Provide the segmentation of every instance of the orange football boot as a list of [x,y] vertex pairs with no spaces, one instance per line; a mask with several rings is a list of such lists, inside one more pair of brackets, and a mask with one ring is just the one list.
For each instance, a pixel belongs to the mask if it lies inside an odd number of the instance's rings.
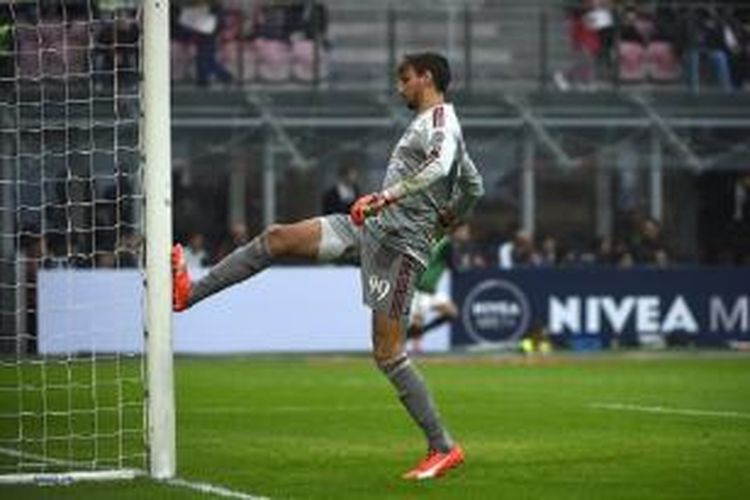
[[176,244],[172,247],[171,254],[171,260],[173,292],[173,310],[177,312],[183,311],[189,307],[188,301],[191,289],[191,282],[184,256],[183,248],[180,244]]
[[413,469],[404,474],[402,477],[409,480],[422,480],[435,478],[444,475],[447,471],[460,465],[464,462],[464,453],[462,449],[459,445],[454,445],[450,451],[446,452],[441,452],[437,450],[433,450],[429,451],[426,457]]

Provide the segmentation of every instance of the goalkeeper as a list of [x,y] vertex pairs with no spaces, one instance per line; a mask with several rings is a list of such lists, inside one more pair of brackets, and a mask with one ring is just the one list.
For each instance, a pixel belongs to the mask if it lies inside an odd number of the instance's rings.
[[[456,305],[448,295],[437,290],[438,284],[446,269],[450,267],[451,261],[451,240],[450,236],[444,236],[433,249],[427,267],[416,282],[414,298],[412,304],[410,319],[410,324],[407,331],[407,338],[411,343],[411,351],[415,353],[421,352],[421,344],[423,336],[429,331],[455,319],[458,313]],[[426,318],[431,312],[436,314],[429,322],[425,323]]]
[[172,254],[174,310],[181,311],[233,284],[249,278],[286,256],[324,262],[353,256],[360,261],[363,302],[372,309],[372,344],[375,363],[391,382],[408,413],[426,435],[428,455],[402,476],[409,480],[422,480],[440,476],[463,462],[464,452],[446,430],[424,381],[404,349],[405,330],[416,278],[426,265],[432,246],[445,229],[464,217],[483,192],[481,177],[468,155],[455,109],[444,99],[451,77],[447,59],[433,52],[405,55],[397,69],[397,89],[406,104],[416,115],[392,151],[381,191],[363,196],[354,203],[349,215],[337,214],[314,218],[291,224],[272,225],[216,265],[200,280],[191,282],[184,264],[181,246],[175,245]]

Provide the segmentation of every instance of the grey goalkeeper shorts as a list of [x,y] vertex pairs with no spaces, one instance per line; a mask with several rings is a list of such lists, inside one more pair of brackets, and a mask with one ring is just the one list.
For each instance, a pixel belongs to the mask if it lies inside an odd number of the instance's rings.
[[372,309],[385,312],[395,320],[408,315],[415,290],[416,279],[423,270],[423,266],[414,258],[389,246],[376,238],[364,226],[360,227],[355,226],[347,215],[335,214],[320,217],[322,231],[319,252],[319,261],[333,261],[352,260],[359,263],[363,297],[363,302]]

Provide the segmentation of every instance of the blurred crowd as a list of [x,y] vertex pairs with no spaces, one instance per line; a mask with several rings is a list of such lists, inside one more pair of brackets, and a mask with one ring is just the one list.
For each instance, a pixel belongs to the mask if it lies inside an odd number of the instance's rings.
[[0,5],[0,76],[6,77],[13,76],[23,79],[81,79],[100,87],[106,85],[134,85],[139,79],[138,45],[140,36],[136,2],[123,0],[111,1],[66,0],[65,2],[18,2]]
[[328,11],[324,4],[315,0],[259,0],[254,2],[197,0],[192,2],[172,3],[171,20],[172,79],[176,81],[193,81],[204,87],[214,82],[226,84],[235,81],[261,81],[274,82],[295,81],[312,82],[324,77],[326,73],[326,51],[330,45],[327,39]]
[[[503,269],[596,266],[627,268],[644,266],[661,268],[685,265],[750,265],[750,175],[737,175],[730,178],[724,175],[717,175],[715,180],[709,177],[701,179],[706,188],[710,188],[709,203],[698,202],[697,231],[698,247],[687,255],[675,228],[664,227],[664,222],[649,215],[639,206],[618,211],[613,218],[610,236],[598,236],[564,229],[550,230],[549,223],[539,222],[544,228],[534,235],[516,226],[505,229],[489,227],[487,221],[472,220],[452,232],[452,268],[457,271],[496,267]],[[225,233],[213,231],[215,224],[201,225],[195,212],[191,217],[187,212],[176,216],[176,235],[179,240],[188,242],[186,250],[189,262],[197,266],[206,266],[217,262],[237,246],[249,241],[253,235],[245,223],[233,223]],[[350,205],[364,192],[360,183],[361,166],[356,161],[346,160],[340,164],[336,179],[321,191],[317,214],[348,213]],[[202,196],[197,190],[190,195],[182,195],[182,199]],[[211,228],[211,233],[202,233],[198,227]],[[205,216],[206,206],[201,204],[201,216]],[[720,181],[721,191],[712,185]],[[216,221],[220,220],[223,215],[217,214]]]
[[[566,13],[572,57],[561,62],[565,66],[553,74],[558,89],[595,89],[602,84],[651,82],[687,84],[691,89],[718,88],[726,91],[743,88],[750,77],[750,7],[740,2],[680,2],[669,0],[569,0]],[[188,0],[171,3],[170,19],[172,80],[178,83],[192,82],[202,86],[248,82],[318,82],[329,77],[329,9],[321,0]],[[17,37],[19,74],[28,77],[86,74],[94,67],[96,75],[117,69],[124,80],[137,78],[139,29],[135,19],[138,2],[130,0],[69,0],[50,2],[22,2],[0,5],[0,70],[5,74],[14,69],[2,47],[13,48],[12,36]],[[8,29],[13,22],[16,30]]]
[[555,74],[555,82],[562,91],[571,88],[592,89],[602,82],[616,80],[623,83],[648,81],[658,83],[684,82],[696,91],[706,84],[727,91],[742,88],[750,77],[750,7],[744,7],[741,2],[723,2],[703,3],[660,1],[647,1],[584,0],[568,10],[569,36],[574,57],[570,67]]
[[546,234],[537,239],[533,238],[527,231],[516,230],[508,240],[501,243],[497,248],[496,258],[497,266],[503,269],[524,267],[591,266],[611,266],[621,268],[630,268],[635,266],[666,267],[674,263],[674,258],[666,243],[660,223],[653,218],[635,212],[629,215],[624,230],[615,237],[597,237],[587,247],[567,246],[554,235]]
[[[251,2],[236,0],[192,0],[171,3],[170,22],[172,79],[177,82],[192,81],[202,86],[237,81],[315,81],[326,76],[328,10],[324,4],[314,0],[258,0]],[[51,2],[30,2],[0,3],[0,76],[28,78],[88,78],[93,75],[93,83],[98,86],[109,84],[127,85],[138,81],[139,27],[137,19],[139,2],[132,0],[66,0]]]

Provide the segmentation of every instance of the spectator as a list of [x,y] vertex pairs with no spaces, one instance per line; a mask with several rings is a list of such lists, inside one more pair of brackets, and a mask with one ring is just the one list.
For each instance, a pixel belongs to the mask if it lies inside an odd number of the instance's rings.
[[242,222],[237,222],[232,225],[230,229],[229,237],[220,243],[215,260],[218,261],[230,254],[233,250],[246,244],[250,241],[250,237],[248,228],[246,224]]
[[542,240],[540,246],[540,250],[533,255],[534,264],[541,267],[556,267],[560,262],[560,257],[557,239],[551,235],[547,235]]
[[750,224],[750,174],[745,174],[741,175],[738,175],[734,183],[734,203],[732,219],[736,223]]
[[329,46],[329,42],[327,38],[328,18],[328,12],[325,5],[314,0],[299,0],[290,5],[288,12],[288,29],[290,34],[292,63],[292,76],[298,80],[307,81],[312,81],[321,76],[325,73],[324,52]]
[[731,53],[730,62],[730,67],[733,79],[733,86],[737,89],[742,89],[744,85],[750,78],[750,9],[739,11],[736,16],[733,16],[730,20],[733,32],[737,40],[737,48]]
[[646,71],[645,56],[650,36],[648,25],[634,6],[630,6],[624,11],[620,30],[620,40],[618,46],[618,65],[619,77],[621,81],[641,81],[646,75]]
[[257,66],[258,76],[264,81],[284,81],[289,79],[291,75],[291,34],[289,30],[290,8],[288,0],[263,0],[257,4],[252,17],[252,34],[257,60]]
[[650,39],[651,29],[648,22],[644,20],[642,14],[637,11],[635,7],[629,6],[623,13],[621,29],[620,30],[620,40],[623,42],[631,42],[645,47]]
[[217,35],[217,41],[216,56],[221,66],[227,68],[235,80],[251,79],[254,75],[254,60],[250,44],[244,39],[243,30],[244,14],[241,7],[241,2],[236,2],[240,5],[235,5],[225,0],[221,18],[220,29]]
[[192,37],[193,30],[181,24],[180,20],[182,7],[178,6],[173,1],[170,5],[170,62],[171,66],[170,71],[172,80],[180,82],[195,79],[195,65],[196,55]]
[[513,239],[502,244],[498,250],[498,264],[501,269],[510,269],[516,267],[530,264],[532,260],[533,250],[533,243],[531,237],[528,232],[521,230],[515,232]]
[[187,244],[184,249],[184,256],[186,264],[191,272],[202,268],[208,264],[208,255],[205,246],[205,239],[202,233],[193,233],[188,236]]
[[462,271],[479,268],[483,268],[487,267],[487,260],[482,249],[473,239],[469,225],[465,223],[458,225],[453,231],[452,236],[452,257],[453,261],[450,267],[455,271]]
[[732,245],[734,252],[734,263],[740,265],[747,265],[750,258],[750,174],[746,173],[738,173],[734,181],[734,190],[732,213],[731,232],[734,236],[734,240]]
[[599,48],[597,60],[597,66],[600,78],[607,80],[611,75],[612,61],[615,30],[615,18],[611,0],[587,0],[588,8],[584,17],[584,21],[589,28],[597,33],[599,41]]
[[198,86],[207,86],[212,76],[224,83],[232,82],[232,76],[217,60],[216,45],[222,13],[218,2],[204,0],[197,2],[193,7],[183,7],[178,18],[179,24],[188,29],[195,40],[197,45],[196,74]]
[[322,200],[322,214],[345,213],[349,213],[349,210],[354,201],[360,196],[360,189],[358,185],[359,169],[352,163],[346,163],[341,166],[338,172],[338,178],[336,184],[327,189],[324,194]]
[[697,10],[696,15],[689,18],[691,25],[689,29],[694,35],[687,54],[688,81],[692,89],[699,90],[701,77],[701,56],[707,56],[713,65],[718,83],[722,90],[728,91],[732,89],[732,78],[730,64],[730,51],[738,49],[738,40],[730,24],[713,10],[702,8]]
[[15,36],[17,65],[16,72],[16,76],[25,79],[38,79],[41,74],[39,55],[41,47],[41,38],[38,32],[39,17],[35,6],[25,4],[24,8],[20,9],[15,13],[14,28],[12,32]]
[[139,32],[137,23],[134,19],[125,17],[116,17],[115,19],[104,21],[97,36],[98,54],[97,59],[100,72],[111,75],[111,79],[107,77],[107,84],[112,85],[131,85],[138,82],[138,48]]
[[615,264],[614,244],[610,238],[604,236],[596,239],[594,253],[594,260],[597,265],[611,265]]
[[640,225],[639,231],[631,245],[630,251],[636,264],[654,265],[664,267],[668,261],[668,256],[662,238],[660,224],[654,218],[647,217],[643,219]]
[[657,81],[673,81],[679,78],[681,71],[681,66],[679,62],[683,56],[684,48],[681,43],[682,39],[679,22],[674,8],[662,7],[657,8],[653,21],[653,31],[646,55],[650,76]]
[[554,79],[557,86],[560,90],[568,90],[572,84],[579,84],[586,87],[594,83],[595,75],[595,62],[601,47],[598,34],[585,23],[583,19],[584,12],[582,8],[573,8],[569,14],[569,27],[568,32],[573,54],[573,63],[569,69],[555,73]]

